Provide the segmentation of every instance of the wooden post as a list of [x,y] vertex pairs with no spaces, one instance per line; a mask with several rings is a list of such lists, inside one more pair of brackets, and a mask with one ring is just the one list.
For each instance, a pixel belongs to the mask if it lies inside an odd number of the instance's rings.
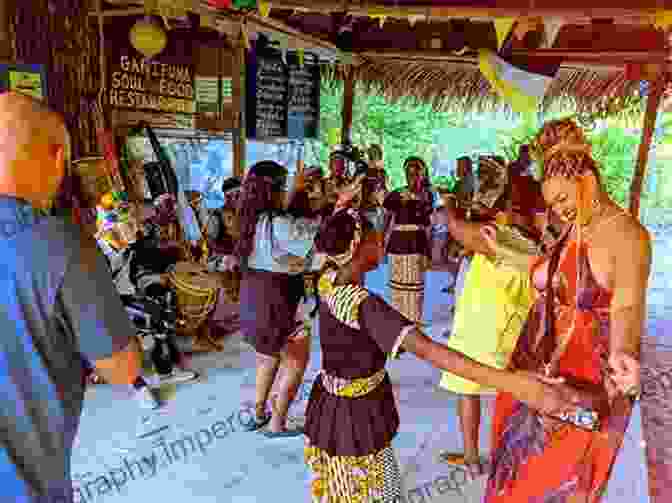
[[346,71],[346,77],[344,81],[344,85],[342,109],[342,125],[341,144],[348,144],[350,141],[353,117],[354,87],[354,70],[350,64]]
[[12,55],[10,32],[10,9],[5,0],[0,1],[0,60],[10,60]]
[[630,211],[633,216],[638,217],[640,208],[641,198],[641,194],[647,166],[657,115],[657,111],[660,104],[665,85],[665,74],[662,70],[655,80],[651,82],[651,88],[648,96],[643,128],[642,139],[639,146],[637,162],[634,175],[632,180],[630,192]]
[[233,175],[240,178],[244,175],[246,166],[246,119],[245,115],[246,103],[246,49],[241,30],[241,38],[235,50],[235,67],[233,73],[233,80],[232,84],[234,97],[233,102],[234,118],[234,131],[238,131],[234,134],[234,141],[233,150],[234,156]]

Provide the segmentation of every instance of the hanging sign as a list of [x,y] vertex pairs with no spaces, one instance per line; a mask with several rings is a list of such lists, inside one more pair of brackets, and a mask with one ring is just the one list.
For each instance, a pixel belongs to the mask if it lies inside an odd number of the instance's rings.
[[106,38],[110,43],[106,44],[107,70],[108,77],[107,88],[107,100],[110,107],[176,114],[192,114],[196,112],[195,80],[193,60],[191,56],[193,52],[193,42],[178,32],[169,32],[165,49],[154,58],[148,59],[131,45],[129,34],[136,20],[135,16],[106,22]]
[[127,55],[121,55],[116,63],[112,65],[110,69],[109,104],[114,107],[128,108],[173,113],[195,113],[194,88],[194,70],[193,65],[172,65],[146,61],[141,58]]

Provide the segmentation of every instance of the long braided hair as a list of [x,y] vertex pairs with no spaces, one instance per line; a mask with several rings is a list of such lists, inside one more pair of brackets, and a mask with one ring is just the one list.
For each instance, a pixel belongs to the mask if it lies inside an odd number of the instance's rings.
[[287,172],[286,168],[273,161],[262,161],[251,167],[243,182],[237,208],[240,224],[240,238],[234,250],[234,255],[240,259],[242,269],[246,269],[246,261],[253,252],[257,220],[262,213],[270,213],[271,218],[282,211],[274,206],[274,196],[285,187]]
[[[587,175],[593,175],[601,187],[601,180],[598,165],[592,156],[592,149],[581,128],[571,119],[562,119],[547,122],[537,135],[531,147],[535,157],[543,163],[543,182],[559,177],[577,180],[577,221],[581,224],[588,220],[591,210],[590,194],[587,189]],[[541,349],[541,353],[551,353],[556,339],[555,322],[555,293],[552,280],[556,273],[559,266],[560,256],[572,229],[568,228],[551,251],[546,288],[546,330],[549,334],[547,341],[550,346]],[[547,208],[547,223],[549,218],[551,209]],[[579,225],[579,240],[581,226]],[[549,357],[544,354],[544,358]]]

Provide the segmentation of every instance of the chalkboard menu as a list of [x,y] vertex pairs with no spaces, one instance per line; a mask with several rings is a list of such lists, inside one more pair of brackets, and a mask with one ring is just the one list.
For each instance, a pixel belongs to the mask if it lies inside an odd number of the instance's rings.
[[290,61],[289,70],[288,129],[288,138],[317,138],[319,133],[319,105],[320,83],[320,70],[318,64],[305,62],[299,66],[298,61],[292,62]]
[[317,138],[319,133],[319,105],[320,77],[319,66],[309,53],[305,55],[303,65],[299,64],[298,57],[292,53],[288,54],[285,62],[279,52],[270,50],[260,54],[252,54],[248,55],[247,76],[247,137],[257,139],[293,138],[291,139]]

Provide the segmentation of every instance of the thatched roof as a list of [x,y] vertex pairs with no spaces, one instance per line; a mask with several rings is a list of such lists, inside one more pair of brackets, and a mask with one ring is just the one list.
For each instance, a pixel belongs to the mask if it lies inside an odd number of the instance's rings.
[[[436,110],[454,110],[482,112],[509,108],[506,104],[496,95],[475,62],[461,61],[414,61],[383,57],[367,58],[365,62],[357,66],[332,65],[325,67],[323,76],[327,84],[333,84],[344,79],[347,67],[353,71],[355,80],[365,92],[381,94],[392,101],[407,97],[418,102],[430,103]],[[627,108],[639,109],[641,99],[638,82],[627,80],[623,71],[598,69],[590,70],[573,67],[561,67],[546,95],[542,108],[546,109],[552,105],[564,104],[571,105],[578,113],[587,114],[611,115]]]

